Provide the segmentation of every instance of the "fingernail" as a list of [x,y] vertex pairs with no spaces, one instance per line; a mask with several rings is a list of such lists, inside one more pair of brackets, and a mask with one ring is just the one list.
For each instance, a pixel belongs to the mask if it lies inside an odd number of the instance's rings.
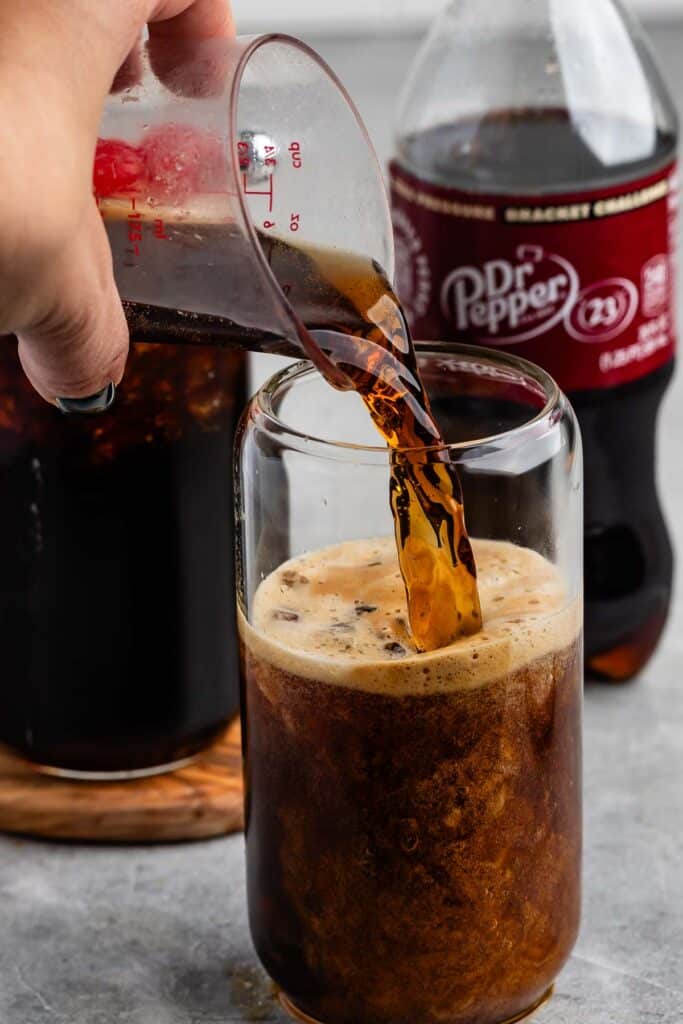
[[94,395],[82,398],[75,398],[59,397],[55,399],[57,407],[65,414],[96,414],[106,412],[113,404],[115,399],[116,391],[114,383],[110,382],[106,387]]

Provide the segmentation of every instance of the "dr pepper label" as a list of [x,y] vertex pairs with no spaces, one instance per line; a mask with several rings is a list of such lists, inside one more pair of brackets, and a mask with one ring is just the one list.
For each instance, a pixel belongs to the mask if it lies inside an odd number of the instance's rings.
[[426,182],[407,172],[395,160],[390,167],[397,255],[397,284],[416,340],[448,339],[506,349],[540,364],[554,376],[565,391],[610,388],[643,377],[673,359],[676,335],[674,282],[677,241],[678,180],[676,164],[638,181],[590,192],[518,196],[463,192]]

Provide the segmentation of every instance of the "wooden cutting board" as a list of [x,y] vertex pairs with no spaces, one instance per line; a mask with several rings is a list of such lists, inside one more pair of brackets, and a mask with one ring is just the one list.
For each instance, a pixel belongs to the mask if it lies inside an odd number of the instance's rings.
[[46,838],[103,842],[152,842],[205,839],[242,830],[243,823],[240,729],[238,719],[217,743],[190,765],[175,772],[143,779],[120,782],[87,782],[67,780],[44,775],[22,760],[0,750],[0,830]]

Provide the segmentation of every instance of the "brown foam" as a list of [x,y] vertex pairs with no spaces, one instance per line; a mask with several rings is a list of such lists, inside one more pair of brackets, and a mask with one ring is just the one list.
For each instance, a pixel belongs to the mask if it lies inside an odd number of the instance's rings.
[[384,539],[348,542],[288,561],[263,581],[255,594],[251,625],[240,615],[240,632],[253,654],[286,672],[317,681],[391,695],[432,694],[479,687],[572,644],[580,631],[581,609],[579,601],[569,599],[562,576],[553,565],[536,552],[505,542],[474,540],[485,628],[477,635],[463,638],[447,649],[418,655],[410,639],[405,595],[393,538]]
[[[225,194],[195,194],[183,206],[174,206],[157,202],[136,195],[134,211],[144,223],[161,220],[170,227],[231,224],[234,220],[233,207],[235,199]],[[97,205],[105,221],[126,221],[133,211],[132,198],[102,198]]]

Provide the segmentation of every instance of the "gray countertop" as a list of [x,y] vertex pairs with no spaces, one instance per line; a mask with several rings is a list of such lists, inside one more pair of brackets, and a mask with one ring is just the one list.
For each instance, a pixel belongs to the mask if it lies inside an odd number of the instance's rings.
[[[242,837],[166,847],[105,847],[51,844],[0,836],[0,1024],[221,1024],[228,1021],[285,1021],[252,951],[246,925]],[[617,689],[589,687],[586,695],[585,776],[586,802],[585,908],[581,938],[551,1002],[536,1018],[540,1024],[680,1024],[683,1020],[683,671],[683,602],[678,600],[662,650],[637,684]],[[416,43],[407,40],[381,43],[325,43],[320,46],[354,93],[384,158],[389,153],[392,111],[398,83]],[[666,403],[662,425],[661,477],[665,501],[679,551],[683,549],[683,479],[679,443],[683,433],[683,375],[679,375]],[[659,30],[654,38],[683,104],[682,29]]]

